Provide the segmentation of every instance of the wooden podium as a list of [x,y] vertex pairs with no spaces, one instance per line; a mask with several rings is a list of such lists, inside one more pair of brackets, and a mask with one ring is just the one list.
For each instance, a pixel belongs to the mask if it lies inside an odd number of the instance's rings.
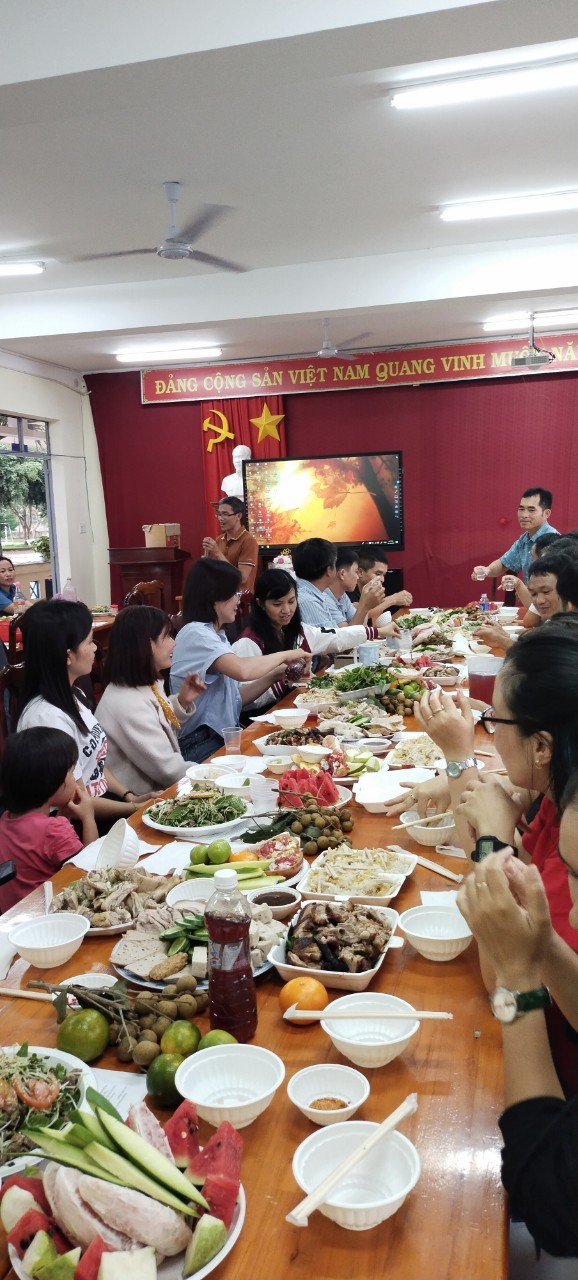
[[[169,614],[177,611],[175,597],[182,594],[182,589],[185,565],[192,557],[188,551],[174,547],[131,547],[109,549],[113,595],[117,593],[120,608],[127,593],[133,589],[138,582],[158,579],[164,583],[165,608]],[[120,591],[116,588],[120,582]]]

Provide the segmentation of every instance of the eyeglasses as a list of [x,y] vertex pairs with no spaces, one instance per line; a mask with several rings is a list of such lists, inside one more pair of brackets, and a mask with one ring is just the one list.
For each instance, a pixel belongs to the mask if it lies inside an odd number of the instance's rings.
[[242,596],[242,592],[236,592],[235,594],[235,598],[239,601],[240,601]]
[[503,724],[519,725],[521,722],[517,720],[497,717],[491,707],[485,709],[481,716],[479,722],[490,734],[494,731],[493,726],[498,723]]

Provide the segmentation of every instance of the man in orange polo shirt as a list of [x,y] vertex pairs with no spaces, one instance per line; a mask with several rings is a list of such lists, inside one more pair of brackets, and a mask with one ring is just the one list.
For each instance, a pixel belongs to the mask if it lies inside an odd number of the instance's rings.
[[225,560],[239,568],[242,576],[243,591],[253,591],[256,576],[259,550],[257,541],[248,531],[243,523],[244,506],[241,500],[235,497],[227,497],[220,500],[217,506],[217,517],[222,533],[216,540],[208,536],[203,539],[203,553],[213,558]]

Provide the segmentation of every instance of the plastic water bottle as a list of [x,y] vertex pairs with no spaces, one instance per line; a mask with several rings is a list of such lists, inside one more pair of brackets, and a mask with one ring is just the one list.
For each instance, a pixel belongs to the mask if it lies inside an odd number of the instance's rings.
[[70,577],[68,577],[61,593],[61,598],[65,600],[74,601],[78,601],[78,595]]
[[14,612],[20,614],[26,609],[28,602],[24,594],[21,589],[20,582],[16,581],[15,586],[16,590],[13,599]]
[[490,603],[487,594],[483,593],[480,598],[479,603],[479,611],[486,612],[490,611]]
[[251,966],[249,932],[251,920],[251,910],[246,898],[238,889],[237,874],[234,869],[219,869],[214,876],[215,893],[209,898],[205,911],[205,920],[208,934],[209,1012],[211,1029],[228,1030],[238,1041],[245,1042],[254,1036],[257,1025],[256,991]]

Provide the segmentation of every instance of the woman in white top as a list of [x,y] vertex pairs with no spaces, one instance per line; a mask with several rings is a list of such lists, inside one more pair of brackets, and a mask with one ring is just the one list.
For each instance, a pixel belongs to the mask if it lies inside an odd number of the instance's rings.
[[158,608],[143,606],[126,608],[119,613],[111,629],[105,668],[107,686],[98,706],[98,717],[108,739],[108,762],[124,786],[137,792],[156,787],[165,788],[184,776],[187,765],[180,752],[177,733],[194,718],[196,701],[204,690],[204,684],[195,674],[186,673],[178,694],[166,698],[161,674],[170,668],[175,642],[168,615]]
[[106,765],[107,741],[104,730],[74,687],[75,681],[91,673],[96,647],[92,637],[92,616],[86,606],[78,602],[52,599],[38,602],[22,615],[21,628],[24,648],[25,670],[22,712],[18,724],[18,730],[43,726],[62,729],[76,740],[79,755],[75,773],[93,799],[95,818],[103,829],[117,818],[130,816],[150,797],[150,793],[139,795],[124,787]]
[[[319,655],[346,652],[366,642],[367,630],[363,624],[331,628],[323,628],[302,622],[298,602],[296,582],[290,574],[280,569],[271,569],[263,572],[256,581],[253,605],[245,628],[233,646],[233,652],[244,658],[265,654],[272,654],[289,646],[299,646],[312,655]],[[254,706],[262,708],[271,704],[288,692],[290,685],[281,679],[264,693],[252,700]]]

